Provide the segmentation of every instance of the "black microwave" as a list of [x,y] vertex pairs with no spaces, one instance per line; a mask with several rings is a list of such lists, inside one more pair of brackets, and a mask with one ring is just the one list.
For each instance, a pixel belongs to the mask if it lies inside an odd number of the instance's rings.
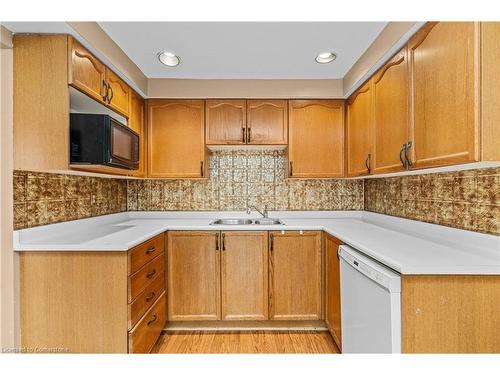
[[108,115],[98,114],[80,114],[72,113],[70,116],[70,158],[71,164],[93,164],[110,166],[128,169],[138,169],[139,161],[139,135],[129,128]]

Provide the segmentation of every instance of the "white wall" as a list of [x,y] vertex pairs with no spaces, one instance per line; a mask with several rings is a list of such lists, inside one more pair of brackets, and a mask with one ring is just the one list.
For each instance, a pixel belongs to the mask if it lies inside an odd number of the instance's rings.
[[15,295],[16,284],[15,279],[14,253],[12,247],[13,217],[13,192],[12,188],[13,164],[13,63],[12,34],[6,29],[0,25],[1,30],[0,71],[0,154],[1,158],[0,169],[0,296],[0,345],[1,349],[14,348],[18,343],[16,337],[19,337],[18,321],[16,312]]

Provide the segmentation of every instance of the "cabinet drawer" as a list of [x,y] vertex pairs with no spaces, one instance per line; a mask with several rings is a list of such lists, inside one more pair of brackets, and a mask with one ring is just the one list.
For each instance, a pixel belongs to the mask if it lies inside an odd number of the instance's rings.
[[155,302],[158,298],[165,290],[165,277],[164,273],[159,273],[153,280],[137,297],[133,302],[128,305],[128,328],[129,330],[133,328],[143,315]]
[[151,261],[145,265],[135,273],[129,276],[128,283],[128,303],[132,302],[155,278],[155,277],[164,272],[165,264],[165,259],[163,254],[158,256]]
[[166,307],[166,303],[165,292],[160,297],[139,322],[135,328],[130,332],[128,337],[129,343],[129,353],[149,353],[152,348],[153,347],[165,325],[166,319],[166,315],[165,311]]
[[128,274],[130,275],[136,272],[148,262],[157,256],[164,252],[164,235],[163,233],[135,247],[128,252]]

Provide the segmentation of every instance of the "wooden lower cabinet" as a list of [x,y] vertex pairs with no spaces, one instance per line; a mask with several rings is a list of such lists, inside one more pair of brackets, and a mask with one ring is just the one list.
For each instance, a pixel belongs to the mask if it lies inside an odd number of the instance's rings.
[[340,262],[338,252],[341,241],[329,235],[325,235],[325,310],[325,322],[337,346],[341,351],[341,316],[340,293]]
[[272,231],[270,235],[270,285],[269,289],[270,297],[270,320],[318,320],[322,318],[322,284],[321,280],[322,270],[322,233],[318,231],[306,231],[302,232],[288,231]]
[[402,353],[500,353],[500,276],[496,275],[402,275],[401,301],[402,323]]
[[268,240],[267,232],[256,232],[252,231],[240,232],[222,232],[221,275],[222,295],[222,320],[268,320]]
[[[128,300],[127,295],[131,294],[127,286],[135,275],[159,260],[163,260],[163,245],[154,259],[143,258],[145,263],[134,273],[130,273],[130,260],[137,257],[139,246],[127,252],[86,251],[36,251],[20,253],[20,302],[21,324],[21,346],[29,350],[43,350],[40,352],[99,353],[119,353],[136,352],[147,353],[151,350],[165,324],[164,272],[155,272],[132,299]],[[156,242],[161,243],[165,235],[159,234]]]
[[221,289],[220,280],[220,233],[213,231],[200,232],[192,231],[170,231],[167,236],[168,240],[168,269],[167,274],[168,320],[172,321],[203,320],[219,320],[221,316],[220,293]]

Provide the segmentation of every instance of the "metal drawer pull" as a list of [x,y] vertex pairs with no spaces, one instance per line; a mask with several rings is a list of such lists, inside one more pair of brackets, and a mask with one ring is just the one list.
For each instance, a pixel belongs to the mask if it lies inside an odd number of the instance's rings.
[[103,79],[102,82],[102,86],[104,89],[104,94],[101,94],[102,99],[106,102],[107,101],[108,87],[105,81]]
[[216,251],[220,250],[219,249],[219,244],[220,240],[219,237],[220,237],[219,233],[216,233],[216,239],[215,243],[216,247]]
[[222,250],[224,251],[226,250],[225,243],[225,233],[222,233]]
[[114,96],[114,92],[112,88],[111,84],[108,83],[108,92],[111,91],[111,96],[107,95],[108,99],[108,104],[111,104],[111,102]]
[[365,161],[365,165],[367,169],[369,175],[370,173],[371,175],[371,165],[370,167],[371,154],[369,153]]
[[242,127],[242,142],[245,143],[246,143],[246,132],[245,127]]
[[150,278],[156,274],[156,269],[153,269],[153,270],[147,273],[146,276],[148,278]]
[[155,322],[157,319],[157,315],[155,314],[154,313],[153,317],[154,318],[147,322],[147,324],[148,326]]
[[147,302],[151,302],[149,301],[153,300],[156,295],[156,293],[155,292],[151,292],[148,296],[147,295],[145,299],[146,301]]
[[152,253],[156,250],[155,246],[153,246],[151,247],[146,250],[146,254],[148,254],[148,255]]
[[247,130],[247,143],[250,143],[251,141],[251,128],[248,127]]

